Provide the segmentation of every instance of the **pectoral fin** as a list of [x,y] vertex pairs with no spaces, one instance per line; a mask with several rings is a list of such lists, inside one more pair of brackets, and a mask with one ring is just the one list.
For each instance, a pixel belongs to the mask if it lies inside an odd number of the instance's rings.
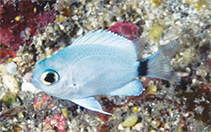
[[88,97],[90,98],[85,98],[81,99],[71,100],[73,102],[87,109],[101,113],[109,115],[113,115],[109,113],[104,111],[103,110],[101,106],[97,100],[96,101],[94,97]]
[[107,95],[121,95],[132,96],[136,96],[140,95],[143,91],[143,87],[140,81],[136,80],[133,81],[127,84],[121,88],[114,91],[113,91],[109,94]]

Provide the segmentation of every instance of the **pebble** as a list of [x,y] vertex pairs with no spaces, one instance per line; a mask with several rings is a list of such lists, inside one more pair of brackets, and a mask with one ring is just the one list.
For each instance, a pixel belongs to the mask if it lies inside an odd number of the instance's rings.
[[50,57],[53,53],[53,49],[50,49],[48,46],[45,50],[46,57]]
[[17,72],[16,71],[17,65],[13,62],[9,62],[11,63],[8,63],[6,68],[9,74],[13,74]]
[[170,127],[168,123],[165,123],[163,127],[166,129],[170,129]]
[[124,120],[125,121],[120,124],[124,127],[130,127],[134,125],[135,125],[136,121],[137,123],[138,117],[139,116],[137,116],[133,114],[129,116]]
[[20,90],[19,87],[19,83],[16,78],[12,75],[4,75],[3,78],[3,83],[6,88],[9,88],[10,92],[15,93],[13,94],[17,94]]
[[138,123],[133,127],[134,129],[139,131],[144,129],[144,124],[141,122]]
[[134,112],[140,112],[141,111],[140,107],[136,106],[133,106],[132,109]]
[[183,54],[183,63],[186,65],[188,65],[192,58],[193,54],[191,53],[194,52],[189,49],[187,49]]
[[148,31],[149,37],[152,41],[157,42],[159,41],[162,33],[163,33],[164,29],[161,25],[156,24],[155,26],[154,24],[149,32]]
[[[180,27],[173,26],[175,27],[172,27],[166,30],[165,34],[164,32],[163,39],[164,43],[162,44],[165,44],[165,42],[169,43],[169,40],[174,40],[179,37],[180,32],[181,32],[179,28]],[[171,25],[170,23],[169,25]]]
[[155,85],[150,85],[147,90],[147,94],[156,94],[157,92],[157,86]]
[[124,126],[123,128],[122,124],[119,124],[118,126],[118,130],[124,130]]
[[160,4],[161,0],[151,0],[151,1],[154,5],[154,7],[158,7]]
[[199,0],[201,1],[197,1],[197,7],[196,5],[197,11],[198,11],[202,9],[208,9],[207,3],[208,4],[205,0]]
[[58,22],[62,22],[64,20],[64,16],[62,15],[58,15],[56,18],[57,23]]
[[68,112],[67,108],[63,108],[62,110],[62,114],[65,115],[63,116],[67,118],[68,116]]
[[149,132],[158,132],[153,129],[150,129]]
[[157,120],[152,120],[151,122],[151,126],[154,128],[158,128],[160,126],[161,122]]
[[196,71],[196,75],[201,75],[199,76],[206,77],[207,76],[207,72],[205,67],[201,66],[199,67],[198,67]]
[[7,73],[7,69],[5,65],[1,64],[0,65],[0,75],[6,75]]
[[52,127],[50,123],[45,123],[44,126],[45,129],[48,130],[52,130],[53,127]]
[[19,112],[18,115],[18,116],[19,119],[23,119],[24,117],[24,116],[23,112]]
[[20,21],[20,16],[16,16],[15,19],[16,21]]
[[195,3],[195,1],[193,0],[183,0],[183,3],[186,3],[190,5]]
[[2,99],[2,102],[8,107],[12,105],[14,103],[15,103],[16,98],[12,93],[8,92],[6,92]]

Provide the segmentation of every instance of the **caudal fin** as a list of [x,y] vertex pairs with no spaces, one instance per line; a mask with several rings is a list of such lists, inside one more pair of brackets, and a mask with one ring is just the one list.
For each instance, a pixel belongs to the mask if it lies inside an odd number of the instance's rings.
[[180,81],[180,77],[177,76],[174,71],[170,63],[174,55],[179,44],[179,41],[173,41],[163,47],[162,49],[151,56],[145,60],[141,61],[140,64],[139,69],[138,67],[139,72],[139,76],[144,76],[156,78],[160,78],[165,80],[178,82]]

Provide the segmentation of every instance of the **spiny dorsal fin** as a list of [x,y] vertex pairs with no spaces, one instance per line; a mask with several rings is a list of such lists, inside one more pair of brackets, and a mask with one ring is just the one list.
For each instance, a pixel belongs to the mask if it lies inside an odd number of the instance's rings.
[[134,45],[133,42],[121,36],[111,32],[112,31],[98,30],[96,31],[91,31],[84,35],[85,36],[80,36],[73,42],[72,46],[81,45],[104,45],[113,47],[121,49],[124,51],[128,52],[131,55],[137,59],[136,50]]

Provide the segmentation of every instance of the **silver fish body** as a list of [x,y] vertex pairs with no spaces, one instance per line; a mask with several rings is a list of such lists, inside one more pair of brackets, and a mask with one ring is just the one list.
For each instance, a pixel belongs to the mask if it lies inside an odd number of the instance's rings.
[[[156,57],[162,59],[158,61],[163,61],[162,56],[166,53],[172,54],[173,49],[172,46],[166,48],[165,52],[159,52],[152,57],[148,59],[146,64],[139,62],[137,53],[136,48],[133,42],[115,34],[105,31],[99,30],[95,32],[90,32],[84,36],[81,36],[75,40],[73,44],[69,46],[48,58],[38,63],[35,67],[31,81],[34,85],[47,93],[51,95],[62,99],[69,100],[86,108],[91,110],[100,112],[106,114],[110,114],[104,111],[103,111],[100,105],[92,96],[99,95],[133,95],[133,96],[141,94],[143,90],[141,83],[138,80],[134,79],[140,75],[140,71],[146,70],[145,76],[151,76],[168,80],[170,80],[170,78],[175,76],[174,74],[168,75],[172,73],[172,70],[168,63],[164,69],[157,72],[153,65],[158,64]],[[154,75],[152,74],[152,70],[157,73]],[[158,69],[160,65],[159,63]]]
[[[73,51],[79,51],[76,53],[81,54],[75,58],[78,59],[73,62],[67,63],[70,64],[68,68],[72,71],[72,79],[74,83],[75,87],[76,90],[69,92],[73,96],[70,98],[82,98],[95,95],[108,95],[113,91],[118,89],[124,86],[134,80],[134,76],[137,76],[137,68],[139,64],[137,61],[131,60],[131,56],[127,56],[127,53],[120,50],[104,46],[99,47],[95,46],[77,46],[72,48]],[[85,51],[89,51],[89,53],[85,53]],[[124,52],[122,54],[118,54],[122,52]],[[124,57],[120,56],[124,54]]]

